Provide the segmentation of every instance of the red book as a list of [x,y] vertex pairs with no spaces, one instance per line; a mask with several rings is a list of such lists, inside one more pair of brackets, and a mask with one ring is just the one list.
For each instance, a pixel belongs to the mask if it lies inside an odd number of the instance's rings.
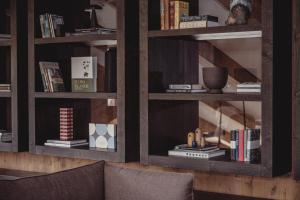
[[244,161],[244,130],[239,130],[239,159],[237,160],[241,161]]

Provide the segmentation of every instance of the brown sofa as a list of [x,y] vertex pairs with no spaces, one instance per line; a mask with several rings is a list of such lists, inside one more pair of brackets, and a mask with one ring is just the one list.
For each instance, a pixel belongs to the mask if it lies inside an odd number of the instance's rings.
[[94,164],[78,168],[52,174],[14,180],[8,181],[0,181],[0,200],[193,200],[193,176],[190,174],[168,173],[156,172],[122,168],[110,165],[103,162],[99,162]]

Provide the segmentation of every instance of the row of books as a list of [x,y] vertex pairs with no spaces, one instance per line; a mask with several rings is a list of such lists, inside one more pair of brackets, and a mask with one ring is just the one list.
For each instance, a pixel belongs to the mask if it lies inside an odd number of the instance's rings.
[[207,88],[206,90],[201,84],[170,84],[168,89],[165,91],[168,93],[203,93],[207,92]]
[[260,129],[246,129],[244,130],[232,130],[230,134],[231,142],[231,160],[254,163],[256,163],[260,161]]
[[175,29],[192,28],[199,28],[208,27],[219,26],[218,19],[218,17],[206,15],[196,16],[189,16],[189,2],[185,1],[175,0],[160,0],[160,12],[161,30]]
[[51,38],[60,37],[64,35],[64,29],[63,31],[64,24],[64,20],[63,16],[61,16],[54,14],[45,13],[45,14],[40,15],[40,23],[42,35],[43,38]]
[[0,84],[0,92],[11,92],[11,84]]
[[0,130],[0,142],[11,142],[12,140],[12,133],[10,133],[5,130]]
[[89,144],[86,139],[82,139],[80,140],[71,140],[67,141],[63,140],[48,140],[43,144],[46,146],[56,147],[69,148],[75,147],[86,146]]
[[237,93],[261,93],[261,83],[256,83],[248,82],[244,82],[246,83],[241,83],[237,85]]
[[203,148],[191,148],[186,144],[182,145],[174,146],[176,147],[172,150],[169,150],[168,153],[169,156],[183,157],[188,158],[207,159],[208,159],[221,156],[225,156],[226,151],[221,149],[216,146],[212,146]]

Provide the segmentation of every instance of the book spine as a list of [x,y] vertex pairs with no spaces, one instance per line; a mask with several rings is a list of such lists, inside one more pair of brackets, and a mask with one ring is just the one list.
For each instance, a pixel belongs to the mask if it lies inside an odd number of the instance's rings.
[[42,38],[45,38],[45,28],[44,15],[40,15],[40,24],[41,28]]
[[249,149],[250,153],[249,158],[250,163],[255,163],[259,161],[260,159],[260,130],[258,129],[253,129],[252,132],[249,143]]
[[175,20],[174,22],[175,18],[175,1],[170,1],[169,8],[169,14],[170,12],[169,17],[169,21],[170,29],[174,29],[175,27]]
[[49,22],[51,33],[51,37],[54,38],[55,38],[55,33],[54,29],[53,18],[52,14],[49,14]]
[[231,160],[236,160],[236,133],[233,129],[230,134],[231,134]]
[[178,1],[174,1],[175,5],[174,6],[175,13],[174,11],[174,29],[179,29],[179,22],[180,8],[180,2]]
[[169,29],[170,28],[169,21],[169,8],[170,0],[164,0],[164,23],[165,29]]
[[181,18],[181,16],[188,15],[189,15],[189,3],[182,1],[175,1],[175,12],[174,27],[175,29],[179,29],[180,22]]
[[45,16],[44,20],[45,24],[45,38],[51,38],[50,26],[49,21],[49,14],[45,14],[44,16]]
[[190,21],[188,22],[180,22],[180,29],[187,28],[206,28],[208,24],[207,21]]
[[237,160],[241,161],[244,161],[244,130],[239,130],[239,159]]
[[164,4],[164,0],[160,0],[160,22],[161,30],[165,30],[165,11]]
[[247,138],[248,134],[248,129],[245,129],[244,132],[244,161],[247,161],[247,146],[248,136]]
[[235,130],[236,138],[236,161],[240,160],[239,159],[239,134],[238,130]]

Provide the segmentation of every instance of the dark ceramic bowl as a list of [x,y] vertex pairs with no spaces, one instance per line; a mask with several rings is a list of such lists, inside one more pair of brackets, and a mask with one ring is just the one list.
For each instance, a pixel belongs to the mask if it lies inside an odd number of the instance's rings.
[[223,67],[206,67],[208,68],[203,68],[203,77],[204,83],[209,90],[209,94],[210,93],[216,94],[223,93],[222,90],[226,85],[228,80],[228,69]]

